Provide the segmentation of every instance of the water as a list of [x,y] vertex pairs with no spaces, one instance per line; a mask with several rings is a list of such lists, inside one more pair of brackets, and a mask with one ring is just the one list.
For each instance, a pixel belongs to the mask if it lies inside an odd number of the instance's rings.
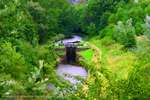
[[[87,78],[88,74],[86,70],[82,67],[80,66],[71,65],[67,64],[59,64],[56,70],[57,74],[58,75],[63,78],[63,79],[68,81],[72,84],[77,84],[81,82],[80,78],[81,79],[85,80]],[[82,40],[83,39],[79,36],[75,35],[73,36],[71,37],[73,38],[61,40],[58,42],[58,44],[61,43],[64,45],[67,45],[68,43],[77,42],[81,42]]]
[[86,70],[80,66],[77,66],[65,64],[59,64],[57,70],[56,71],[57,75],[58,75],[64,79],[68,81],[72,84],[77,84],[81,82],[81,80],[76,77],[79,77],[84,80],[86,79],[88,74]]
[[80,0],[70,0],[71,3],[75,4],[80,2]]
[[69,43],[76,42],[81,42],[82,40],[82,38],[80,36],[74,35],[71,37],[73,38],[61,40],[57,42],[57,44],[61,44],[66,45]]
[[[77,84],[81,83],[85,80],[86,80],[88,76],[88,71],[87,73],[86,69],[81,66],[74,65],[68,64],[64,64],[60,63],[57,67],[56,70],[56,74],[63,79],[70,82],[72,86],[70,87],[68,87],[64,89],[63,90],[56,86],[56,88],[53,84],[49,83],[47,87],[48,90],[53,90],[55,95],[60,96],[61,96],[61,97],[66,95],[68,93],[76,93],[77,89]],[[82,41],[82,38],[80,36],[74,35],[71,38],[67,39],[61,40],[55,43],[56,47],[57,46],[61,45],[68,46],[68,44],[69,44],[80,42]],[[74,55],[70,54],[72,58],[72,56]]]

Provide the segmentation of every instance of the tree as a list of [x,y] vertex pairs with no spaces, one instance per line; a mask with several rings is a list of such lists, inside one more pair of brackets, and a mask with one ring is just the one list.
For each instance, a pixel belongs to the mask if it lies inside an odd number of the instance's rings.
[[1,9],[0,20],[0,29],[1,29],[0,33],[1,37],[5,38],[3,39],[8,39],[12,40],[13,38],[22,39],[23,39],[30,42],[31,44],[33,43],[35,39],[33,38],[36,38],[36,34],[35,25],[34,25],[32,20],[28,13],[27,12],[25,8],[26,2],[25,4],[24,0],[20,1],[20,0],[17,1],[14,0],[10,1],[4,5],[5,7]]
[[73,34],[71,33],[78,32],[79,28],[80,28],[79,23],[79,18],[77,13],[79,12],[73,7],[69,7],[68,9],[67,7],[61,15],[60,18],[60,24],[59,22],[60,27],[63,31],[62,32],[67,36],[69,36]]
[[[66,11],[69,9],[70,9],[69,3],[65,0],[57,0],[57,2],[54,0],[37,0],[33,1],[29,1],[27,4],[27,7],[29,12],[32,17],[33,21],[34,21],[36,26],[37,26],[37,28],[39,39],[39,43],[43,43],[47,42],[48,39],[53,39],[52,37],[60,33],[63,33],[66,28],[66,23],[65,25],[62,21],[62,19],[64,19],[69,17],[69,19],[64,21],[66,21],[70,22],[68,21],[71,20],[71,22],[74,17],[72,19],[72,16],[70,17],[71,14]],[[70,24],[71,23],[68,23],[68,27]]]
[[0,59],[0,69],[1,67],[0,71],[1,73],[5,73],[9,75],[11,75],[11,77],[15,79],[24,80],[26,78],[27,72],[27,67],[25,63],[25,60],[21,54],[16,52],[15,48],[13,48],[11,43],[9,43],[5,42],[7,43],[2,43],[0,47],[1,48],[0,51],[0,56],[1,54]]
[[116,11],[116,6],[119,2],[123,1],[124,2],[126,1],[124,0],[119,1],[121,0],[89,0],[88,3],[88,5],[84,13],[84,17],[83,22],[84,26],[85,26],[89,27],[86,25],[93,23],[95,24],[96,29],[96,33],[98,33],[98,31],[102,29],[106,26],[108,25],[108,19],[111,14],[112,13]]

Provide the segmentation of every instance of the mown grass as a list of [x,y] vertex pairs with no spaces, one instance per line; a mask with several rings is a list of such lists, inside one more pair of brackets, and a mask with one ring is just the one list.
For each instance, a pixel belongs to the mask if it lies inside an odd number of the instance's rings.
[[89,50],[81,51],[79,54],[83,57],[84,57],[85,60],[90,61],[92,60],[93,54],[93,50],[91,49],[87,49]]

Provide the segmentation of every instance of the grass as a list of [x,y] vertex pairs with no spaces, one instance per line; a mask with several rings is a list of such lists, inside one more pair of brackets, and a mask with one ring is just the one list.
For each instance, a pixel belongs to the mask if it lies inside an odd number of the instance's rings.
[[[110,72],[111,77],[113,77],[117,80],[123,79],[127,79],[128,77],[128,75],[132,69],[136,59],[136,57],[133,52],[127,51],[123,51],[122,48],[123,46],[119,44],[112,42],[109,38],[105,38],[100,40],[101,39],[92,38],[94,39],[90,39],[89,42],[96,46],[101,51],[101,55],[102,67],[105,69],[109,70],[111,73]],[[89,60],[91,60],[91,53],[93,53],[89,50],[85,52],[83,52],[81,53],[83,57],[85,57]],[[107,43],[105,42],[106,40],[107,42]]]
[[[89,74],[87,79],[81,86],[79,90],[75,95],[79,97],[83,97],[83,96],[88,100],[89,98],[92,100],[103,100],[108,100],[112,98],[117,100],[118,96],[123,99],[118,99],[121,100],[129,100],[131,93],[134,98],[135,93],[141,92],[145,90],[145,93],[147,93],[149,87],[146,85],[149,84],[148,78],[149,72],[149,64],[144,65],[147,69],[146,71],[143,67],[143,63],[139,64],[137,63],[140,63],[138,59],[139,57],[135,51],[128,50],[124,50],[122,45],[119,44],[114,42],[114,41],[109,38],[104,38],[102,39],[95,37],[87,41],[90,48],[90,49],[83,51],[77,52],[80,56],[84,57],[85,61],[84,59],[81,66],[85,66],[88,70],[88,74]],[[144,42],[145,39],[141,39],[139,36],[137,43],[137,50],[140,48],[147,47]],[[144,69],[142,72],[136,73],[136,67],[140,67]],[[143,83],[143,81],[147,82],[145,87],[145,83]],[[142,90],[137,90],[137,89],[141,89]],[[140,84],[137,83],[141,82],[140,83]],[[139,80],[136,79],[138,78]]]
[[93,56],[93,50],[91,49],[87,49],[89,50],[81,51],[79,54],[83,57],[88,61],[91,61]]
[[124,53],[124,54],[112,56],[111,54],[108,55],[107,62],[106,64],[109,69],[110,69],[112,73],[115,77],[115,78],[120,79],[127,79],[128,77],[129,72],[132,70],[136,57],[131,53]]

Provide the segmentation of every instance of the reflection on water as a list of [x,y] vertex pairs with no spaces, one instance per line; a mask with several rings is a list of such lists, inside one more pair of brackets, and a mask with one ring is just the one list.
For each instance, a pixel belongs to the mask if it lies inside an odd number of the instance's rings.
[[[73,84],[76,84],[81,82],[81,80],[85,80],[86,79],[88,74],[86,70],[82,67],[81,66],[77,66],[66,64],[59,64],[56,70],[58,76],[59,76]],[[62,44],[66,46],[67,45],[71,43],[80,42],[82,41],[82,38],[80,36],[74,35],[73,34],[72,38],[61,40],[56,43],[58,44]],[[70,54],[70,56],[74,56],[72,55]]]
[[70,65],[64,64],[59,64],[57,70],[56,69],[57,74],[66,80],[73,84],[76,84],[81,82],[81,80],[76,77],[80,77],[80,78],[85,80],[87,78],[87,74],[88,74],[86,70],[83,68],[79,66]]

